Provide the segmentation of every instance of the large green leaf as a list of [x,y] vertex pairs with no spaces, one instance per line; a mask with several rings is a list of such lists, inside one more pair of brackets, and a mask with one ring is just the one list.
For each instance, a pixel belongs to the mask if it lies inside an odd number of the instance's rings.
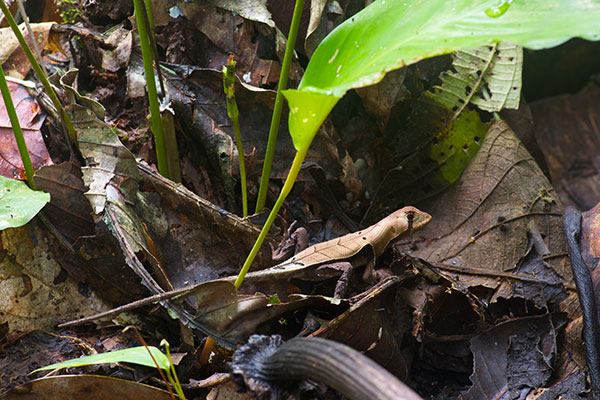
[[143,346],[136,347],[110,352],[81,357],[80,358],[64,361],[37,369],[33,372],[91,365],[125,362],[152,367],[157,367],[148,351],[148,349],[152,352],[152,356],[160,368],[167,370],[170,368],[169,360],[165,354],[161,352],[158,348],[151,346],[147,349]]
[[[536,49],[555,46],[573,37],[581,37],[592,40],[600,39],[600,2],[596,0],[515,0],[511,2],[494,0],[377,0],[369,6],[343,23],[324,39],[313,55],[297,91],[289,90],[284,92],[290,104],[290,132],[298,149],[298,143],[309,144],[319,127],[303,122],[308,116],[320,123],[327,116],[335,104],[332,98],[340,99],[348,89],[371,85],[381,80],[385,73],[428,57],[460,50],[468,50],[484,44],[505,41]],[[325,94],[320,100],[315,93]],[[301,119],[295,116],[301,112]]]
[[50,200],[50,194],[44,192],[31,190],[24,182],[15,180],[0,176],[0,230],[24,225],[32,219]]

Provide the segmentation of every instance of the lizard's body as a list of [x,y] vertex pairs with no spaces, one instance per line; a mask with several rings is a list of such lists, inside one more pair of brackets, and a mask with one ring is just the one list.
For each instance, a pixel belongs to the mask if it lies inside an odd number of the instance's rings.
[[[274,277],[278,279],[289,278],[309,279],[316,274],[316,278],[322,278],[329,274],[323,274],[315,273],[315,269],[328,264],[351,259],[367,246],[371,246],[375,258],[380,256],[392,240],[407,236],[426,225],[431,219],[430,215],[421,211],[414,207],[409,206],[396,211],[375,224],[357,232],[351,233],[335,239],[313,245],[295,255],[289,259],[268,269],[248,273],[245,280],[252,281]],[[333,269],[339,271],[339,266]]]

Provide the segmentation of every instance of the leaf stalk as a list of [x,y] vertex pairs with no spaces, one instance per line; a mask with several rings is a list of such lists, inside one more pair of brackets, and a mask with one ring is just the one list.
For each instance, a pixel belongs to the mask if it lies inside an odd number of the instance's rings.
[[293,161],[292,165],[278,198],[265,223],[259,235],[234,283],[236,290],[240,287],[249,269],[265,239],[283,203],[291,191],[299,172],[309,147],[307,146],[298,150]]
[[31,188],[34,189],[33,177],[34,171],[27,147],[20,124],[6,79],[4,71],[0,64],[0,89],[11,124],[18,148],[25,170],[28,183]]
[[284,55],[281,71],[269,133],[265,156],[255,211],[259,212],[264,208],[267,194],[272,165],[281,117],[284,100],[282,91],[286,89],[293,54],[304,4],[304,0],[296,0]]

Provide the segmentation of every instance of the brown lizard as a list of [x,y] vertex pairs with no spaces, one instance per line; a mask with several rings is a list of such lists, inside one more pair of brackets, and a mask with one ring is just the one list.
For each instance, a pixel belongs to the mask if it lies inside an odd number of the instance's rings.
[[[341,297],[352,269],[351,263],[346,262],[367,246],[372,247],[374,259],[380,256],[392,240],[410,235],[427,224],[431,219],[431,215],[409,206],[396,211],[368,228],[328,241],[316,244],[298,253],[286,261],[267,269],[249,273],[245,278],[245,282],[269,279],[286,279],[296,278],[308,280],[319,280],[335,276],[342,275],[334,293],[334,297]],[[374,263],[372,259],[367,265],[363,278],[367,280],[371,276]],[[338,262],[345,261],[342,265]]]

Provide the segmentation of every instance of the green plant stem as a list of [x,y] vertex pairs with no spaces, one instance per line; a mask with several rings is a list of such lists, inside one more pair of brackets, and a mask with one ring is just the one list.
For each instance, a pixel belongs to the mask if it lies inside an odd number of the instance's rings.
[[166,351],[169,362],[171,373],[167,369],[167,374],[168,378],[175,390],[180,400],[184,400],[186,399],[180,384],[170,353],[170,347],[167,341],[163,339],[163,342],[161,342],[164,346]]
[[153,20],[152,5],[151,0],[144,0],[144,10],[147,17],[145,21],[148,32],[150,33],[149,38],[152,50],[153,50],[153,56],[154,60],[160,88],[161,92],[161,98],[166,95],[163,76],[161,72],[159,61],[158,49],[156,44],[155,31]]
[[233,55],[231,53],[227,64],[223,66],[222,72],[223,74],[223,82],[224,92],[226,96],[227,110],[228,115],[232,123],[235,135],[236,146],[238,151],[239,166],[240,172],[242,200],[243,217],[247,217],[248,213],[247,189],[245,167],[245,159],[239,123],[239,112],[235,98],[235,86],[236,78],[235,71],[236,63],[233,59]]
[[20,124],[12,99],[11,95],[2,66],[0,65],[0,89],[11,124],[18,148],[25,170],[28,183],[31,188],[34,189],[33,177],[34,171],[27,147]]
[[154,73],[152,51],[148,37],[149,33],[146,28],[144,7],[141,0],[134,0],[134,7],[144,67],[150,111],[150,117],[151,129],[154,136],[158,168],[160,174],[170,179],[168,164],[161,118]]
[[307,147],[297,151],[290,170],[278,198],[265,223],[258,237],[234,283],[236,290],[240,287],[249,269],[265,239],[283,203],[289,194],[295,182],[309,147],[308,145]]
[[169,374],[169,370],[167,369],[165,370],[167,375],[166,377],[162,369],[156,360],[146,342],[141,335],[138,330],[135,326],[128,326],[123,331],[124,334],[130,328],[132,328],[139,341],[140,341],[148,353],[150,357],[154,363],[161,377],[165,383],[168,391],[172,398],[174,398],[172,391],[168,383],[169,382],[173,383],[172,379]]
[[236,119],[232,119],[232,123],[235,134],[237,150],[238,152],[240,174],[242,199],[243,217],[248,217],[248,209],[247,190],[246,177],[244,156],[244,152],[242,144],[241,134],[239,124],[239,118],[234,118]]
[[273,113],[270,127],[268,140],[260,183],[256,206],[256,212],[261,211],[265,205],[272,165],[281,117],[284,99],[281,92],[287,88],[287,84],[289,72],[298,32],[301,17],[304,4],[304,0],[296,0],[289,33],[283,60]]
[[6,5],[4,0],[0,0],[0,9],[3,13],[24,52],[32,66],[44,88],[58,112],[66,129],[74,140],[77,140],[77,134],[71,121],[47,78],[32,52],[16,23],[12,15]]

